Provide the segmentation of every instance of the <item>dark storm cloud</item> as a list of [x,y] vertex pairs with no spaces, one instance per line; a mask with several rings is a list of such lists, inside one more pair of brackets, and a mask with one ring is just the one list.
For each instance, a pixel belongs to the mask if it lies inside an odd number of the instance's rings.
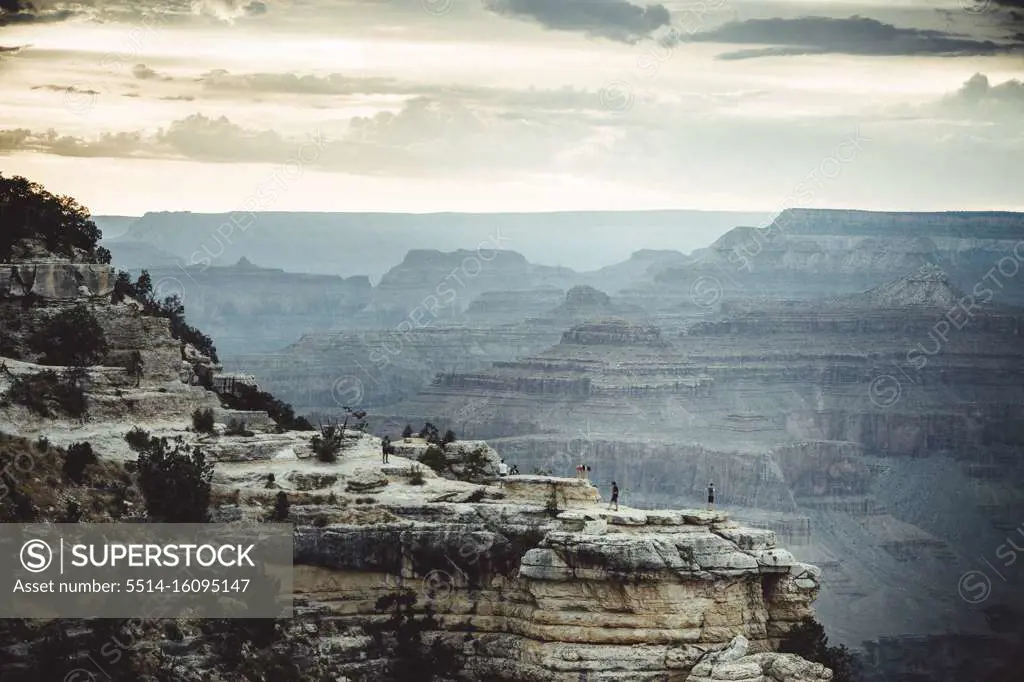
[[680,42],[705,42],[756,45],[766,46],[724,53],[718,58],[732,60],[762,57],[819,54],[841,54],[875,56],[927,55],[950,56],[989,55],[1021,50],[1022,45],[974,39],[942,31],[897,27],[867,17],[854,16],[847,18],[813,17],[757,19],[729,22],[717,28],[680,38]]
[[670,13],[661,3],[643,7],[621,0],[484,0],[484,6],[491,11],[504,16],[530,19],[552,29],[582,32],[588,35],[628,43],[633,43],[650,36],[657,29],[670,24]]
[[42,10],[32,3],[21,0],[0,0],[0,27],[9,25],[61,21],[73,16],[73,12],[66,10],[58,10],[54,9]]

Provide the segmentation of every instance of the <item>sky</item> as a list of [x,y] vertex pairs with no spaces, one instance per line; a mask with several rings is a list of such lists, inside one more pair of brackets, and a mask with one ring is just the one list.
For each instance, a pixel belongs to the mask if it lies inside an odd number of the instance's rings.
[[1024,210],[1024,0],[798,0],[794,1],[688,0],[649,4],[623,0],[149,0],[137,2],[0,0],[0,172],[27,176],[57,193],[73,195],[96,214],[138,215],[155,210],[234,211],[262,187],[275,186],[249,209],[283,211],[500,211],[688,209],[766,211],[795,206],[897,210]]

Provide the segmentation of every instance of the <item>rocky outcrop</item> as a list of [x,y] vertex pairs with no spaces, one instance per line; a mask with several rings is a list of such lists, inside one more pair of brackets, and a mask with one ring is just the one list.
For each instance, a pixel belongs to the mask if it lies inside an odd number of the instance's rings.
[[748,654],[749,642],[743,636],[737,636],[726,649],[707,653],[693,669],[685,682],[714,682],[727,680],[734,682],[815,682],[820,681],[825,682],[832,679],[832,672],[820,664],[812,663],[791,654],[776,654],[772,653]]
[[73,299],[92,296],[101,297],[110,295],[113,290],[115,274],[112,267],[106,265],[75,263],[59,260],[36,262],[0,263],[0,298],[23,298],[29,295],[45,299]]

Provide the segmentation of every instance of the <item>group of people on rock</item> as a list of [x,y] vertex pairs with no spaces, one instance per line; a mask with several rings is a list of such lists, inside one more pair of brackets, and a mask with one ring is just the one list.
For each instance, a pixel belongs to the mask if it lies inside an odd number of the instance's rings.
[[[518,465],[509,466],[502,458],[498,466],[499,480],[499,485],[503,487],[505,479],[510,475],[519,475],[520,471]],[[389,455],[394,454],[395,449],[389,437],[385,437],[382,441],[382,460],[386,465],[389,461]],[[619,488],[616,481],[612,481],[611,495],[608,508],[618,511]],[[592,468],[584,463],[580,463],[576,468],[576,477],[580,480],[588,480]],[[713,511],[715,502],[715,482],[708,482],[707,495],[708,510]]]

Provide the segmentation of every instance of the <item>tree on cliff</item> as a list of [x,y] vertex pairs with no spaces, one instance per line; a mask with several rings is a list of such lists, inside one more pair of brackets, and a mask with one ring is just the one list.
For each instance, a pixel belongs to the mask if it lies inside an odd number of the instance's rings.
[[[374,621],[363,626],[364,631],[373,639],[375,654],[388,658],[382,682],[435,682],[455,677],[464,665],[456,650],[441,639],[436,639],[430,646],[423,641],[423,633],[444,630],[428,605],[422,614],[415,613],[417,594],[410,590],[381,596],[374,605],[377,612],[392,612],[386,621]],[[381,681],[380,676],[372,678]]]
[[134,429],[124,436],[130,447],[138,453],[138,479],[146,504],[147,513],[153,521],[167,523],[207,523],[213,464],[206,461],[205,454],[197,447],[189,450],[180,437],[172,441],[162,438],[152,437],[140,429]]
[[796,654],[809,661],[821,663],[833,671],[833,682],[856,682],[861,679],[859,667],[852,653],[843,645],[836,647],[830,647],[823,626],[811,617],[806,617],[786,635],[780,644],[779,652]]
[[28,343],[32,350],[42,354],[41,363],[48,365],[83,367],[100,363],[106,355],[108,347],[104,331],[92,313],[83,304],[70,309],[60,312],[34,333]]
[[102,233],[91,219],[89,211],[71,197],[53,195],[40,185],[20,176],[5,177],[0,173],[0,224],[4,225],[0,233],[0,262],[15,260],[26,250],[27,242],[38,241],[47,252],[78,261],[107,264],[111,261],[110,251],[97,245]]

